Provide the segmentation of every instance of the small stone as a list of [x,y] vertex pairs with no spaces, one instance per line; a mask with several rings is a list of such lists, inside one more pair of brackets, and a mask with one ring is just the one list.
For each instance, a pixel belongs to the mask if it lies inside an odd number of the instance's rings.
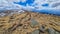
[[55,34],[60,34],[59,32],[55,32]]
[[46,27],[42,26],[39,28],[40,32],[44,33],[45,32],[45,28]]
[[38,23],[38,22],[33,19],[31,19],[31,24],[30,22],[31,27],[33,27],[39,24]]
[[35,31],[31,32],[31,34],[39,34],[39,30],[33,30]]
[[51,28],[49,28],[48,31],[49,34],[55,34],[55,30]]

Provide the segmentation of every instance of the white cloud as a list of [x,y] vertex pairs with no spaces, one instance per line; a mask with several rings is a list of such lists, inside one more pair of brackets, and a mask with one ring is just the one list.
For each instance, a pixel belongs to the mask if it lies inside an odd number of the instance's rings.
[[[60,5],[58,6],[55,7],[57,8],[51,7],[55,5],[53,4],[57,5],[59,2],[60,4],[60,0],[35,0],[33,4],[34,5],[36,6],[33,6],[39,9],[60,9],[60,8],[58,8]],[[44,7],[41,5],[46,3],[50,4],[49,5],[48,7]]]
[[[3,9],[20,9],[22,6],[19,5],[17,4],[12,3],[16,1],[14,0],[0,0],[0,10]],[[18,2],[17,0],[16,2]]]
[[26,0],[19,0],[22,2],[26,2]]
[[[35,0],[34,3],[32,3],[32,6],[30,6],[27,4],[27,6],[22,6],[22,5],[14,4],[14,2],[26,2],[26,0],[0,0],[0,9],[4,9],[5,7],[6,9],[22,9],[22,8],[26,8],[27,9],[28,8],[30,10],[30,9],[33,9],[35,8],[40,10],[40,9],[52,9],[53,8],[52,6],[53,6],[53,4],[59,2],[59,0],[57,1],[57,0]],[[41,6],[42,4],[47,3],[49,4],[49,7],[43,7],[43,6]],[[60,8],[57,8],[57,7],[53,9],[60,9]],[[33,6],[33,5],[35,5]],[[59,6],[58,7],[59,7]]]

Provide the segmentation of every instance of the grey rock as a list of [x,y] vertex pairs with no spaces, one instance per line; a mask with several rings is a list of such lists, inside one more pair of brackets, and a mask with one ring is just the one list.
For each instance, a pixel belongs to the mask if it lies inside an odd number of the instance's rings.
[[49,28],[48,31],[49,34],[55,34],[55,30],[53,28]]
[[55,34],[60,34],[59,32],[55,32]]
[[30,22],[31,27],[35,27],[33,26],[38,25],[38,22],[33,19],[31,19],[31,24]]
[[33,30],[35,31],[31,32],[31,34],[39,34],[39,30]]

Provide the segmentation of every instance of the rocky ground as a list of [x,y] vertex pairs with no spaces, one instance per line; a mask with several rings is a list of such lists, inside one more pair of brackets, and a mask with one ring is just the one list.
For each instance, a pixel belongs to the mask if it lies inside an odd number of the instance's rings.
[[[21,14],[18,13],[10,15],[6,15],[2,17],[0,17],[0,34],[60,34],[60,16],[50,15],[38,13],[30,12],[25,11],[27,12],[19,13]],[[9,13],[9,12],[8,11],[8,13]]]

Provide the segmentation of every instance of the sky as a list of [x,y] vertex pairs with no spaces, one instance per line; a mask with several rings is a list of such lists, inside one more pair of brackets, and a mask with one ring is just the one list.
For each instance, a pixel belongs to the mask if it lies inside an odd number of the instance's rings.
[[[9,10],[13,9],[11,10],[16,9],[17,10],[18,9],[31,10],[33,11],[34,10],[37,12],[39,11],[43,12],[40,10],[44,10],[44,13],[45,12],[47,12],[45,10],[49,10],[48,11],[48,13],[52,12],[50,13],[55,14],[59,13],[60,15],[60,10],[59,12],[60,8],[60,0],[0,0],[0,10]],[[52,10],[52,11],[51,12],[51,10]],[[55,10],[57,11],[54,11]],[[36,11],[36,10],[37,10],[37,11]]]

